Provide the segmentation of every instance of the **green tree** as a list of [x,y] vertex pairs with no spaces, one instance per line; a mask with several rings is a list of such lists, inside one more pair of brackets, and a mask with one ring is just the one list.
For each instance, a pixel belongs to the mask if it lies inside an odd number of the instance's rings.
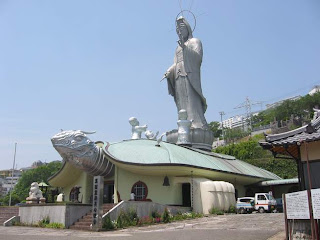
[[36,182],[40,182],[45,181],[48,185],[47,179],[51,176],[55,174],[61,167],[62,163],[58,161],[54,161],[47,164],[34,169],[29,170],[23,173],[21,177],[13,190],[14,193],[18,196],[20,201],[24,200],[29,196],[29,192],[31,183]]
[[[15,205],[15,204],[20,202],[20,200],[19,196],[15,193],[13,192],[11,196],[11,206]],[[9,205],[10,193],[7,194],[7,195],[2,198],[0,198],[0,202],[4,204],[5,205]]]
[[214,137],[217,138],[221,137],[222,135],[222,129],[220,127],[220,123],[216,121],[213,121],[208,124],[211,130],[214,134]]
[[225,129],[224,130],[224,140],[228,143],[233,143],[238,140],[249,135],[250,133],[247,131],[245,131],[240,128],[235,128],[231,129],[227,128]]
[[283,178],[292,178],[297,177],[297,166],[295,161],[290,159],[275,159],[272,155],[270,151],[265,150],[264,151],[257,141],[263,136],[255,136],[247,141],[236,144],[232,144],[225,146],[218,147],[214,151],[218,153],[221,153],[234,156],[238,159],[242,160],[253,165],[264,169],[274,173]]

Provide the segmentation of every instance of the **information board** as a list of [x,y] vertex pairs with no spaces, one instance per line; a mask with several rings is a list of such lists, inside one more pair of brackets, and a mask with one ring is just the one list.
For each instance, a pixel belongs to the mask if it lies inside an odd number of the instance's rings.
[[312,189],[311,191],[311,195],[313,211],[313,215],[314,219],[320,219],[320,189]]
[[308,194],[306,190],[305,191],[301,191],[292,193],[285,194],[286,206],[287,219],[310,219],[310,216],[308,202]]

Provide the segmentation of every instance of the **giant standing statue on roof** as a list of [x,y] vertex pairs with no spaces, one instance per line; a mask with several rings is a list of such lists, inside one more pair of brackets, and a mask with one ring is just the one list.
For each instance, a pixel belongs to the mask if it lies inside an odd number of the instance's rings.
[[204,116],[204,114],[207,108],[206,100],[202,93],[200,71],[203,54],[202,44],[200,40],[193,37],[191,28],[186,19],[182,16],[176,19],[176,30],[179,38],[177,47],[175,53],[173,66],[169,67],[163,78],[167,78],[169,94],[173,96],[177,107],[178,112],[183,109],[187,110],[188,120],[192,120],[192,128],[208,129],[208,125]]

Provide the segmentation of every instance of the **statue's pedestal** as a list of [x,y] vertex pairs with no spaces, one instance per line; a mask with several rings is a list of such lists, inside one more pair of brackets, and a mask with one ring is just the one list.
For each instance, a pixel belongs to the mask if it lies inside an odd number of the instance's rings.
[[39,198],[31,197],[27,197],[26,199],[26,203],[29,204],[45,204],[46,198]]
[[[193,128],[191,129],[190,130],[190,137],[189,135],[190,143],[189,147],[190,146],[193,148],[201,149],[207,151],[211,151],[212,149],[212,144],[214,140],[213,132],[211,130],[207,130],[199,128]],[[166,136],[167,142],[173,143],[176,144],[178,140],[178,131],[179,130],[175,129],[168,132],[167,132]]]

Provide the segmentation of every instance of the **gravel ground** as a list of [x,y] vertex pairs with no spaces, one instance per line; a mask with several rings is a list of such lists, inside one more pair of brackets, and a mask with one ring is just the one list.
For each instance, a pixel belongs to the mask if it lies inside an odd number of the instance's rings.
[[235,214],[205,217],[198,219],[188,220],[166,224],[160,224],[141,227],[132,227],[121,230],[105,232],[92,232],[78,231],[67,229],[50,229],[23,227],[0,227],[0,239],[13,240],[25,240],[25,238],[36,240],[59,239],[59,240],[100,239],[113,238],[133,240],[160,240],[164,239],[169,240],[182,239],[186,240],[190,239],[200,239],[235,240],[239,239],[254,240],[283,240],[285,236],[284,233],[284,218],[282,213],[262,214],[253,213],[240,215]]

